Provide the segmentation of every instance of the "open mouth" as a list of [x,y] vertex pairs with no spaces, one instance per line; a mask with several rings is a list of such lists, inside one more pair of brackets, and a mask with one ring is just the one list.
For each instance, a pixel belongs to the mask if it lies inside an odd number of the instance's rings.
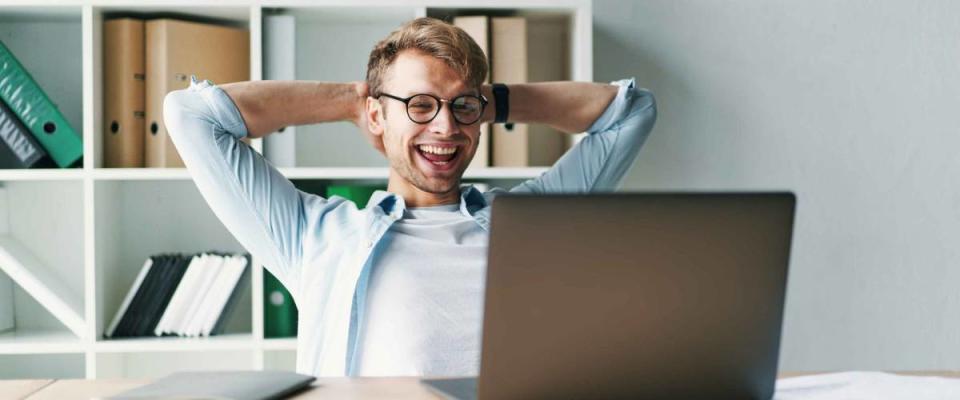
[[415,146],[417,152],[424,161],[434,169],[439,170],[445,170],[451,168],[459,157],[461,150],[461,146],[457,145],[447,144],[442,145],[438,144],[423,144]]

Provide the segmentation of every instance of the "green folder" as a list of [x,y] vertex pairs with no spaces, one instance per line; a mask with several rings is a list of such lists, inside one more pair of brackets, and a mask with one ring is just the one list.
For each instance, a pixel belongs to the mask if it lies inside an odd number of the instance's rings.
[[327,187],[327,198],[331,197],[335,195],[345,198],[354,202],[358,208],[365,208],[368,201],[374,192],[378,190],[385,190],[384,186],[376,185],[331,185]]
[[82,140],[75,130],[71,127],[59,110],[4,44],[0,40],[0,97],[44,148],[59,167],[68,168],[83,156]]
[[297,337],[297,330],[298,310],[291,295],[275,276],[268,271],[264,269],[264,338]]

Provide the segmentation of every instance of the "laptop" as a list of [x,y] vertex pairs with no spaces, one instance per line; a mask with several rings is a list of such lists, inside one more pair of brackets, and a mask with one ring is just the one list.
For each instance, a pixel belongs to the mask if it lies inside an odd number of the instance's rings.
[[656,193],[646,194],[554,195],[501,195],[494,200],[488,256],[480,373],[478,378],[423,380],[434,391],[450,399],[727,399],[770,399],[774,392],[796,197],[790,193]]
[[175,373],[143,386],[111,396],[108,400],[185,399],[267,400],[282,399],[307,388],[315,381],[316,377],[283,371],[193,371]]

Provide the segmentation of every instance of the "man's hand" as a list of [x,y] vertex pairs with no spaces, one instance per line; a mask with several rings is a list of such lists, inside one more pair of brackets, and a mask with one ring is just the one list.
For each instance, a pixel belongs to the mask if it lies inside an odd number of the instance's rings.
[[367,116],[366,107],[366,102],[369,95],[369,87],[365,81],[356,81],[354,83],[358,97],[358,101],[356,107],[356,113],[353,121],[357,126],[361,132],[376,150],[385,155],[385,151],[382,136],[374,134],[370,129]]

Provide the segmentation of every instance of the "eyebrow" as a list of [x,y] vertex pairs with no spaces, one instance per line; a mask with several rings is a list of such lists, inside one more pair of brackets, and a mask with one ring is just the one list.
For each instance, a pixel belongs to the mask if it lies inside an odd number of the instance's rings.
[[[443,97],[438,94],[434,91],[430,90],[411,90],[407,91],[404,97],[408,97],[419,94],[428,94],[439,97]],[[450,99],[465,95],[471,95],[480,96],[481,94],[479,89],[475,92],[469,89],[465,89],[464,91],[458,93]]]

